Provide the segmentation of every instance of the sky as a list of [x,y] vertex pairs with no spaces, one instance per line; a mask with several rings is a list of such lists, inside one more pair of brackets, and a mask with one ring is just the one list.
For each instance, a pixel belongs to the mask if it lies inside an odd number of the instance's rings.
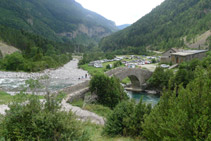
[[127,24],[131,24],[135,22],[148,13],[154,8],[162,3],[165,0],[75,0],[79,3],[85,8],[97,13],[101,15],[110,20],[114,21],[116,24],[117,25]]

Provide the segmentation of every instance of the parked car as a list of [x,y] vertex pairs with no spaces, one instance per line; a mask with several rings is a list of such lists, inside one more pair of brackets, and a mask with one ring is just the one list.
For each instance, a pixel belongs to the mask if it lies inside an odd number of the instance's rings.
[[163,68],[169,68],[169,65],[163,64],[159,65]]

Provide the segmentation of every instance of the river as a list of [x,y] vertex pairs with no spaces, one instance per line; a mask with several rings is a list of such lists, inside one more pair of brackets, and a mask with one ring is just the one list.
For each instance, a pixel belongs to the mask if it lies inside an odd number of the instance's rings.
[[[49,77],[49,88],[51,91],[55,91],[69,86],[77,84],[90,79],[89,77],[85,79],[84,75],[89,73],[88,72],[78,68],[78,60],[74,59],[70,61],[70,62],[59,68],[54,70],[52,69],[48,69],[42,72],[36,73],[15,72],[10,72],[0,71],[0,89],[7,92],[7,93],[14,94],[18,91],[22,89],[21,87],[25,84],[25,80],[32,78],[33,79],[38,79],[43,76],[48,75]],[[133,98],[138,102],[142,96],[143,98],[143,102],[152,104],[153,105],[157,104],[159,100],[159,96],[155,95],[153,95],[141,92],[142,93],[129,92],[128,90],[128,97]],[[78,80],[79,76],[81,79],[83,75],[83,79]]]
[[[86,80],[89,80],[89,76],[85,80],[85,74],[88,74],[88,72],[78,68],[78,60],[74,59],[72,60],[63,66],[57,69],[48,69],[42,72],[36,73],[16,72],[10,72],[0,71],[0,89],[7,92],[11,94],[14,94],[21,90],[23,85],[25,84],[25,80],[32,79],[38,79],[43,76],[49,76],[49,88],[51,91],[55,91],[63,88],[69,86],[77,84],[82,82]],[[81,78],[80,80],[78,79]]]
[[137,103],[139,102],[142,97],[143,102],[147,104],[152,104],[150,105],[155,106],[158,102],[160,100],[160,96],[158,95],[153,94],[149,94],[145,92],[137,92],[127,91],[127,93],[129,97],[134,99],[136,102]]

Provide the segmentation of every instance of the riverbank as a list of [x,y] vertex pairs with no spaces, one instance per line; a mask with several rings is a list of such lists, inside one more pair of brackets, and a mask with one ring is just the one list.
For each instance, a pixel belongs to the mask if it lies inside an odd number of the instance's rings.
[[87,79],[85,77],[88,72],[84,70],[78,68],[78,60],[76,59],[74,59],[72,60],[63,66],[59,68],[54,70],[52,69],[48,69],[44,71],[36,73],[16,72],[10,72],[0,71],[0,87],[2,90],[7,92],[10,93],[17,91],[19,91],[21,86],[25,84],[25,80],[30,79],[38,79],[42,77],[43,76],[49,76],[49,82],[50,82],[49,86],[51,91],[55,91],[63,88],[66,87],[80,83],[90,79],[88,74]]

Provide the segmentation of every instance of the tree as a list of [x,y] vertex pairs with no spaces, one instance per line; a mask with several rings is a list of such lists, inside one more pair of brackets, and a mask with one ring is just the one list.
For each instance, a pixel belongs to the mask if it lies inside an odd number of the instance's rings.
[[104,132],[109,135],[114,136],[118,135],[127,136],[141,136],[142,134],[143,128],[142,130],[142,125],[144,121],[144,116],[148,115],[150,113],[151,109],[151,105],[147,105],[142,102],[142,98],[139,103],[136,106],[135,102],[128,101],[124,101],[118,104],[113,111],[113,112],[108,118],[105,125]]
[[151,87],[155,88],[159,90],[161,90],[165,87],[168,87],[168,83],[172,76],[174,76],[173,72],[170,70],[164,70],[164,68],[158,67],[157,67],[154,72],[150,79],[149,79],[147,83],[149,84],[149,87]]
[[123,64],[122,63],[121,61],[118,61],[113,64],[114,66],[114,68],[119,67]]
[[17,52],[14,53],[5,57],[6,67],[7,70],[15,71],[22,70],[24,67],[24,61],[25,61],[21,53]]
[[104,132],[104,133],[109,135],[112,136],[120,135],[125,136],[129,135],[130,126],[129,122],[133,117],[134,112],[135,108],[135,104],[133,102],[123,101],[117,105],[113,111],[113,112],[108,118],[105,125]]
[[97,101],[101,104],[107,106],[111,108],[114,108],[117,104],[123,100],[128,99],[127,95],[124,91],[124,89],[121,85],[119,80],[117,78],[113,77],[109,78],[110,77],[103,75],[105,74],[97,74],[91,79],[90,84],[90,91],[98,96]]
[[176,92],[169,89],[164,92],[158,104],[153,109],[151,113],[145,119],[143,126],[143,135],[149,140],[207,140],[207,141],[211,139],[211,93],[210,89],[211,85],[211,72],[210,68],[206,69],[201,67],[197,67],[195,71],[195,76],[194,80],[189,83],[185,89],[181,84],[177,94]]
[[[82,127],[80,121],[76,120],[75,115],[71,112],[67,113],[67,112],[60,111],[60,107],[58,98],[54,95],[48,95],[45,100],[45,102],[41,102],[36,95],[32,95],[27,97],[26,102],[15,101],[9,105],[10,110],[6,112],[5,116],[0,124],[0,135],[3,139],[8,140],[82,140],[89,140],[89,136],[86,131]],[[35,88],[38,82],[30,80],[28,83],[30,86],[30,88]]]

